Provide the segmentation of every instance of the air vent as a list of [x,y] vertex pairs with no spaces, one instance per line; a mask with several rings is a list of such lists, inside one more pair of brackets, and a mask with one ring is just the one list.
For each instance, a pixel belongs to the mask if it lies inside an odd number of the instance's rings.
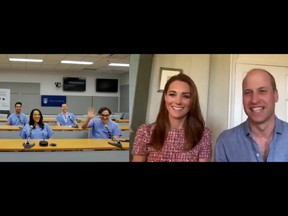
[[83,68],[83,70],[95,71],[99,69],[93,68]]

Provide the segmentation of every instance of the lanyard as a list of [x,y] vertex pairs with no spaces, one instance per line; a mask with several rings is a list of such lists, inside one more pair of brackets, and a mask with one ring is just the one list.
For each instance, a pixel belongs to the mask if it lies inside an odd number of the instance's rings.
[[23,125],[23,120],[22,122],[21,118],[19,114],[18,118],[21,125]]

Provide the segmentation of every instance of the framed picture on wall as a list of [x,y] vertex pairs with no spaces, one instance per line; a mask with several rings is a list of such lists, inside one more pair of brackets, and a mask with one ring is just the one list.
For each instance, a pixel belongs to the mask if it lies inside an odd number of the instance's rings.
[[176,75],[180,73],[183,73],[183,70],[182,69],[172,68],[160,67],[159,85],[159,89],[158,92],[163,92],[166,82],[171,78],[169,77]]

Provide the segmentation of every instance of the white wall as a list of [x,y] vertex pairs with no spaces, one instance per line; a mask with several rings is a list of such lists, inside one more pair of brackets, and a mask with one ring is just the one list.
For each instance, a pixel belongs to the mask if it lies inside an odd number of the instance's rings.
[[130,60],[129,65],[130,63],[129,74],[129,78],[130,82],[129,87],[129,109],[130,113],[129,118],[131,121],[133,118],[133,113],[135,93],[137,79],[138,71],[137,73],[140,58],[140,54],[131,54],[130,56]]
[[[92,96],[119,96],[120,92],[114,93],[99,93],[95,91],[95,78],[108,78],[119,79],[120,85],[129,83],[129,73],[121,75],[117,74],[103,73],[79,72],[80,71],[74,72],[66,72],[62,71],[56,72],[47,71],[45,72],[41,71],[41,72],[28,71],[22,72],[16,71],[10,72],[0,71],[1,82],[23,82],[40,83],[40,95],[57,95]],[[86,77],[86,92],[73,92],[63,91],[62,88],[58,88],[55,86],[55,82],[61,82],[63,86],[63,76],[78,77]]]
[[206,120],[207,104],[208,99],[209,79],[209,70],[210,54],[155,54],[153,60],[152,70],[151,74],[149,94],[147,108],[146,123],[151,123],[155,121],[159,110],[162,93],[158,93],[159,87],[159,77],[160,67],[176,68],[183,69],[183,73],[189,75],[195,83],[197,87],[200,99],[200,103],[203,114],[204,119]]
[[129,73],[124,73],[126,74],[122,74],[120,77],[120,85],[129,85]]
[[261,65],[280,66],[288,66],[288,54],[238,54],[233,56],[235,60],[235,63],[242,63],[257,64]]

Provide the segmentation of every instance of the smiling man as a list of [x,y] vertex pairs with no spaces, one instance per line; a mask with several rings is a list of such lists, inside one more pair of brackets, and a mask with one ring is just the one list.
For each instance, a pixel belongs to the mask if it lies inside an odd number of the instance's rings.
[[244,111],[248,117],[246,121],[235,127],[222,132],[217,139],[215,150],[215,160],[219,162],[253,162],[288,161],[288,123],[278,119],[275,113],[275,105],[279,97],[274,77],[267,71],[263,69],[252,69],[246,75],[242,83],[243,103]]
[[119,124],[113,121],[109,118],[112,112],[111,111],[108,107],[102,107],[98,110],[99,118],[95,116],[95,109],[91,106],[88,110],[87,118],[82,124],[82,129],[91,128],[91,138],[103,138],[101,139],[107,138],[111,139],[114,141],[118,140],[118,138],[122,136],[122,132],[120,128]]
[[23,127],[28,123],[28,118],[25,113],[22,112],[22,103],[20,102],[16,102],[15,105],[15,112],[10,115],[7,119],[7,125],[12,125],[16,126]]

